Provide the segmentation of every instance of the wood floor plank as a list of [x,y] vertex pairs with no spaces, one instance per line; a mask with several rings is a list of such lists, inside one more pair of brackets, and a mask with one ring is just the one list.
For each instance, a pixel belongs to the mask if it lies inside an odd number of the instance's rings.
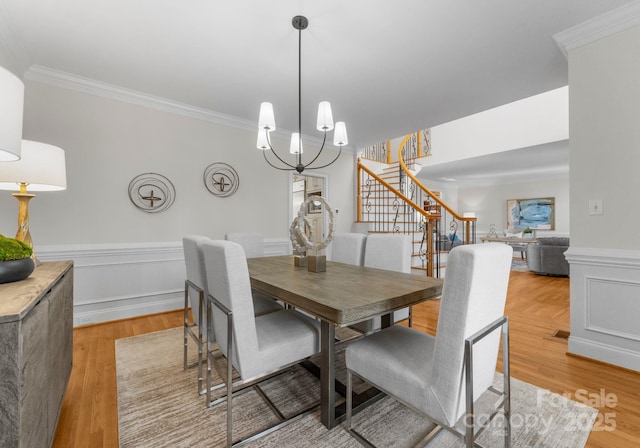
[[[617,400],[616,407],[597,406],[600,414],[586,446],[590,448],[634,448],[640,446],[640,373],[573,356],[567,355],[567,340],[552,336],[558,330],[569,330],[569,279],[540,276],[525,272],[512,272],[508,293],[506,312],[510,320],[511,369],[514,377],[540,387],[584,401],[588,394],[614,394]],[[57,448],[118,447],[115,357],[114,343],[116,339],[182,326],[182,310],[74,329],[74,362],[71,377],[63,403],[58,427],[53,447]],[[440,301],[435,300],[413,307],[413,327],[435,335]]]

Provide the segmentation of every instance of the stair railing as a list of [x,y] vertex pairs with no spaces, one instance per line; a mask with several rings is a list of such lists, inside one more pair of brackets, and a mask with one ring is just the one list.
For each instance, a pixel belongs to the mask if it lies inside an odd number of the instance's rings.
[[[371,227],[369,231],[373,232],[396,233],[403,233],[411,235],[414,239],[414,243],[419,242],[421,246],[417,254],[428,275],[433,276],[427,261],[427,251],[422,240],[426,230],[425,223],[429,215],[415,200],[368,168],[358,159],[358,180],[357,215],[358,222],[369,222]],[[415,235],[419,235],[420,240],[415,241]]]
[[[476,218],[462,216],[455,211],[436,194],[424,186],[416,177],[412,169],[416,160],[423,152],[420,146],[424,136],[414,133],[405,137],[400,146],[398,154],[398,171],[394,179],[387,180],[368,167],[373,162],[358,159],[357,178],[357,222],[369,222],[371,232],[383,232],[404,233],[412,235],[414,239],[414,260],[413,267],[426,270],[427,275],[439,277],[441,268],[446,264],[446,253],[457,245],[475,243],[476,239]],[[419,265],[414,264],[417,258]],[[423,139],[429,144],[428,138]]]
[[[476,240],[476,217],[468,217],[460,215],[447,204],[436,194],[422,184],[415,176],[415,169],[411,170],[408,166],[414,164],[417,156],[421,154],[420,141],[416,132],[406,136],[401,143],[398,154],[400,177],[404,183],[400,188],[411,193],[415,196],[421,198],[423,207],[427,213],[425,229],[425,234],[423,238],[426,247],[432,249],[426,251],[427,266],[440,267],[440,254],[449,250],[459,244],[474,244]],[[448,234],[442,233],[442,230],[448,227]],[[463,223],[463,229],[459,228],[459,223]],[[432,268],[428,268],[428,272],[433,272]]]

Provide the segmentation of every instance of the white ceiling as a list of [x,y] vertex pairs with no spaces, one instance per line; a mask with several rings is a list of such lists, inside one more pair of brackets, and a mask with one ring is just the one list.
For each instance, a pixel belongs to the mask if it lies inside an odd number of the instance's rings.
[[297,32],[291,25],[291,18],[299,13],[309,18],[309,28],[302,33],[303,132],[314,136],[317,102],[328,99],[333,105],[334,118],[347,123],[351,147],[359,148],[567,85],[567,62],[551,36],[632,0],[360,0],[241,0],[225,1],[203,0],[0,0],[0,37],[19,69],[25,70],[34,65],[160,97],[256,123],[260,101],[272,101],[279,129],[297,129]]
[[476,187],[500,184],[514,184],[557,179],[568,179],[569,173],[569,159],[568,140],[565,140],[541,145],[513,150],[431,166],[427,162],[418,174],[418,178],[427,181],[443,183],[450,183],[460,188]]

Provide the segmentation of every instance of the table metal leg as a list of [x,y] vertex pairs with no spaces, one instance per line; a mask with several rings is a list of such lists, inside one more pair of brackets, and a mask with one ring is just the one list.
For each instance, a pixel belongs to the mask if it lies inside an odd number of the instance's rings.
[[393,319],[393,313],[389,313],[381,316],[381,328],[387,328],[394,324]]
[[330,430],[337,424],[335,418],[335,326],[332,324],[323,320],[321,322],[321,372],[320,376],[321,390],[321,423]]

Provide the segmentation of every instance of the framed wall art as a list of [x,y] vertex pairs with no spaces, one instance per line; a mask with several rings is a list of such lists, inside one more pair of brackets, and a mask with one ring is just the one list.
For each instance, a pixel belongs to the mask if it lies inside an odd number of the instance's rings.
[[510,229],[552,230],[555,230],[555,198],[513,199],[507,200],[507,224]]

